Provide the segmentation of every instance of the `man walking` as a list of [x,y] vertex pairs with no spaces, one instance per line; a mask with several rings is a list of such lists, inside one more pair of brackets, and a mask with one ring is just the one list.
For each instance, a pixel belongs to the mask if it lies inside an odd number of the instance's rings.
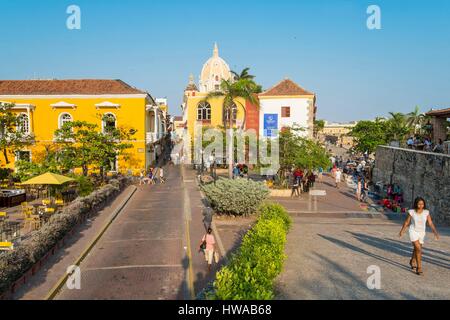
[[336,188],[339,189],[339,184],[341,181],[341,177],[342,173],[340,169],[341,168],[337,168],[335,174],[335,176]]

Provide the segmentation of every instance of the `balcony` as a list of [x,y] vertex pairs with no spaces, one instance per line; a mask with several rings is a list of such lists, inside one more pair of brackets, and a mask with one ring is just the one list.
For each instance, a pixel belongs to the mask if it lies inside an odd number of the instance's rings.
[[158,141],[163,138],[164,134],[162,133],[147,132],[146,135],[146,143],[148,144],[152,144]]

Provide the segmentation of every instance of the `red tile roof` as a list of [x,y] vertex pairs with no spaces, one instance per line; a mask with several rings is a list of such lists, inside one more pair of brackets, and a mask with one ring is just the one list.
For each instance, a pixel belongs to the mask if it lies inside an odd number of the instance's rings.
[[137,89],[120,80],[108,80],[86,79],[81,79],[79,80],[0,80],[0,95],[75,95],[118,94],[146,94],[146,92]]
[[285,79],[280,82],[271,88],[260,94],[260,96],[281,96],[302,95],[314,95],[314,93],[312,93],[304,89],[290,79]]
[[445,116],[450,117],[450,108],[446,108],[448,109],[432,110],[429,112],[425,114],[428,116],[432,116],[443,117]]

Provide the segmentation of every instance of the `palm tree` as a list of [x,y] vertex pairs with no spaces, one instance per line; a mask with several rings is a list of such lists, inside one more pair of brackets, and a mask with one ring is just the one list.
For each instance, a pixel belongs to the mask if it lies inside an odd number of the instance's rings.
[[[229,138],[228,153],[229,177],[232,178],[232,174],[234,158],[233,149],[233,134],[232,130],[233,126],[233,118],[234,108],[237,112],[238,107],[242,108],[244,115],[244,119],[240,129],[244,128],[246,119],[246,107],[238,99],[240,98],[251,103],[253,105],[259,108],[260,104],[257,94],[261,92],[261,86],[255,83],[254,76],[248,73],[249,68],[246,68],[239,74],[232,72],[235,76],[235,78],[231,80],[223,80],[220,86],[220,90],[211,92],[207,95],[206,100],[209,100],[213,98],[222,98],[223,122],[224,128],[227,133]],[[227,127],[230,129],[227,132]]]
[[387,136],[392,140],[401,142],[405,139],[408,134],[410,130],[410,128],[407,123],[407,118],[403,113],[395,112],[389,112],[389,113],[391,117],[392,118],[388,119],[387,125],[388,123],[388,129]]
[[425,115],[422,113],[420,113],[420,109],[417,105],[414,110],[406,115],[406,121],[407,125],[411,128],[411,133],[416,134],[417,134],[418,128],[421,129],[424,124],[425,119]]

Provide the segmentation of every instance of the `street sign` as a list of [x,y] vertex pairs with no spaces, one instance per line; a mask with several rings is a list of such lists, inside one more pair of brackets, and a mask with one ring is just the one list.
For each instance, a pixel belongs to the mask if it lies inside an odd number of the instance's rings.
[[326,196],[326,190],[312,190],[308,193],[312,196]]

